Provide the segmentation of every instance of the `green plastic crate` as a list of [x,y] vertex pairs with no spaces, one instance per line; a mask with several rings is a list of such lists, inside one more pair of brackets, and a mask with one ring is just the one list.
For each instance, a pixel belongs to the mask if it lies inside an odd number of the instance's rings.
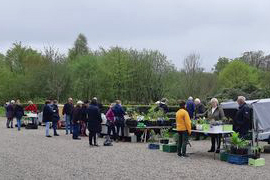
[[233,131],[233,125],[223,125],[223,131]]
[[160,146],[159,147],[161,148],[159,148],[162,152],[163,150],[163,148],[164,144],[159,144]]
[[223,161],[227,162],[228,157],[228,153],[224,152],[220,153],[220,160]]
[[260,166],[264,166],[265,164],[265,159],[263,158],[255,159],[249,158],[249,165],[252,166],[257,166],[255,167]]
[[163,147],[163,152],[169,152],[170,153],[177,152],[177,145],[175,144],[164,144]]

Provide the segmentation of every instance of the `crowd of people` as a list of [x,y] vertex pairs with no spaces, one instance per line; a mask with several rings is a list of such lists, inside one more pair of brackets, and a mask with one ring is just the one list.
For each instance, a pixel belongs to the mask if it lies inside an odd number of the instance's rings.
[[[78,101],[74,106],[72,98],[68,98],[68,102],[63,107],[62,115],[64,115],[66,135],[71,134],[74,140],[81,140],[80,136],[88,136],[86,131],[88,128],[89,134],[89,142],[90,146],[98,146],[96,138],[98,133],[100,133],[102,128],[101,126],[102,120],[101,112],[103,105],[99,102],[95,96],[91,101]],[[188,142],[188,138],[191,134],[191,119],[195,119],[206,117],[210,122],[221,121],[226,118],[223,110],[219,105],[217,98],[212,98],[210,102],[210,106],[207,110],[205,106],[197,97],[194,101],[192,97],[189,97],[187,101],[180,101],[179,104],[180,108],[176,114],[176,128],[178,132],[178,155],[182,157],[187,157],[186,148]],[[106,124],[108,128],[107,134],[115,141],[124,140],[124,132],[125,120],[124,116],[126,113],[123,108],[120,100],[116,100],[110,107],[106,113]],[[239,107],[233,125],[233,130],[239,133],[240,137],[245,138],[247,137],[250,126],[250,109],[245,101],[245,97],[239,96],[237,100]],[[23,108],[19,100],[15,101],[13,100],[6,104],[6,115],[7,119],[6,128],[13,128],[13,119],[16,118],[18,130],[20,131],[22,118],[25,114],[24,111],[30,111],[33,113],[37,113],[37,106],[30,101],[28,107]],[[52,123],[53,133],[54,136],[60,136],[57,132],[57,126],[60,119],[58,104],[57,100],[46,100],[43,110],[42,118],[45,125],[45,133],[46,137],[52,137],[49,132],[50,127],[50,123]],[[221,134],[211,134],[211,149],[207,152],[214,152],[219,153],[221,142]],[[161,110],[166,114],[169,110],[167,104],[167,99],[163,98],[162,100],[157,102],[157,106],[156,111]],[[36,119],[32,117],[32,122],[36,124]],[[196,135],[196,140],[199,140],[199,134]]]
[[[182,157],[189,157],[186,153],[186,147],[188,142],[188,138],[191,134],[191,119],[196,119],[200,118],[205,117],[212,123],[226,119],[223,109],[219,106],[219,102],[216,98],[212,98],[210,102],[210,108],[206,109],[205,107],[198,98],[193,101],[193,97],[189,97],[186,103],[185,101],[179,101],[180,109],[176,114],[176,120],[177,130],[179,134],[178,143],[178,155]],[[246,98],[240,95],[237,100],[239,107],[233,122],[233,130],[238,133],[241,138],[247,138],[249,132],[251,116],[250,115],[251,112],[249,107],[246,103]],[[207,152],[213,152],[220,153],[221,138],[221,134],[211,134],[211,149]]]

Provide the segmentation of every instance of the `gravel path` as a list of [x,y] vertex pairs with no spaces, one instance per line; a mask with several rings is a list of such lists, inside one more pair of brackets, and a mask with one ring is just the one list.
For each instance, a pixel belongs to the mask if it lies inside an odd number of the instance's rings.
[[[67,136],[63,130],[59,130],[60,136],[58,137],[47,138],[44,136],[45,130],[43,126],[36,130],[29,130],[23,129],[19,132],[15,129],[5,129],[5,118],[0,118],[0,179],[7,180],[27,179],[28,180],[36,179],[40,180],[51,179],[63,179],[67,180],[72,179],[113,179],[117,180],[122,179],[160,179],[164,180],[187,179],[257,179],[270,179],[270,168],[267,163],[270,162],[270,155],[263,155],[266,160],[266,166],[257,168],[246,166],[233,165],[213,159],[213,155],[206,152],[210,145],[209,141],[201,141],[191,142],[193,147],[188,150],[193,153],[190,158],[178,158],[175,153],[165,153],[158,150],[147,150],[146,144],[138,143],[114,143],[114,146],[110,147],[101,146],[97,148],[90,148],[88,144],[88,139],[84,138],[80,141],[76,141],[72,140],[70,135]],[[103,139],[99,139],[99,144],[103,144]]]

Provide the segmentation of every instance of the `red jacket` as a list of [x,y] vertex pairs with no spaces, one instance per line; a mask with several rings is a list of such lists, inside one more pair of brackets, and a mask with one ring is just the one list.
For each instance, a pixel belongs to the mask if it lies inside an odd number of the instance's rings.
[[34,113],[37,113],[37,106],[35,104],[31,104],[26,107],[25,108],[26,111],[30,111]]

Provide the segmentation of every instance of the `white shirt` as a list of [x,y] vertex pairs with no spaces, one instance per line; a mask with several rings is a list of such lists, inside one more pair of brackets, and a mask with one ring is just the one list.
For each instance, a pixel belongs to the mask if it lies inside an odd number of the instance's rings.
[[216,107],[214,108],[212,108],[212,113],[213,115],[214,111],[218,108]]

